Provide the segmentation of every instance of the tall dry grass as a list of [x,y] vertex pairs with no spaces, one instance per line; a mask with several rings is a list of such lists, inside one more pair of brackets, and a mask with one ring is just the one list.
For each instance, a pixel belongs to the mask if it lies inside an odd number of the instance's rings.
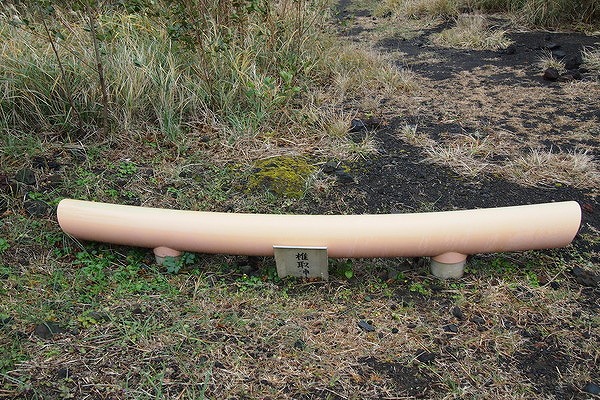
[[[172,2],[163,16],[151,16],[146,13],[132,13],[110,8],[97,10],[97,27],[101,58],[108,88],[112,131],[150,128],[157,129],[169,140],[177,139],[187,125],[199,120],[213,119],[238,131],[255,129],[264,124],[278,124],[287,116],[284,110],[314,82],[318,82],[328,75],[327,71],[314,69],[323,50],[319,37],[327,12],[326,5],[317,1],[283,2],[272,8],[269,2],[253,2],[257,9],[234,9],[233,2],[207,1],[201,2]],[[93,42],[89,32],[90,22],[84,11],[57,7],[49,14],[5,5],[0,16],[0,83],[3,89],[0,99],[0,115],[5,131],[52,132],[66,137],[93,132],[100,123],[102,102],[98,79],[98,62],[95,58]],[[203,19],[185,26],[180,22],[186,18],[193,22],[194,15]],[[48,25],[52,36],[44,35],[44,25]]]
[[[96,29],[109,100],[110,140],[150,136],[153,141],[180,144],[203,134],[198,127],[208,126],[219,134],[225,158],[247,153],[249,158],[259,158],[277,152],[323,151],[340,140],[323,128],[341,123],[336,120],[346,106],[377,110],[379,98],[400,95],[415,88],[414,76],[407,71],[399,70],[381,55],[341,42],[329,28],[329,3],[321,0],[295,0],[238,2],[209,0],[186,2],[182,0],[164,0],[159,10],[149,7],[132,9],[108,6],[95,10]],[[0,6],[0,87],[0,129],[4,135],[4,152],[33,137],[75,141],[99,133],[102,122],[103,100],[89,25],[90,19],[86,12],[66,5],[55,7],[51,14],[26,8]],[[44,23],[49,27],[52,37],[42,34]],[[279,138],[274,147],[265,137]]]
[[596,0],[468,0],[466,3],[471,6],[485,11],[498,12],[512,12],[525,22],[532,25],[545,26],[556,26],[562,24],[596,24],[600,22],[600,3]]
[[388,13],[412,17],[434,16],[439,17],[456,17],[463,10],[473,9],[488,12],[506,12],[512,14],[523,23],[535,26],[557,26],[563,24],[571,25],[586,24],[600,24],[600,3],[596,0],[468,0],[385,0],[377,7],[380,15]]

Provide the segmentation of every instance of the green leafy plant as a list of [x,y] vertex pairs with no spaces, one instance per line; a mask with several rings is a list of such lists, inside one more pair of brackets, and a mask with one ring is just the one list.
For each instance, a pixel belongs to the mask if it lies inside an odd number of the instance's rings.
[[184,267],[192,265],[196,260],[197,256],[193,253],[184,252],[181,256],[175,257],[167,256],[163,262],[163,266],[166,267],[167,273],[173,274],[177,274]]
[[354,277],[353,265],[352,260],[346,260],[342,261],[336,260],[332,260],[331,263],[332,269],[335,274],[345,277],[346,279],[350,279]]
[[88,328],[94,325],[98,324],[98,322],[94,317],[87,314],[86,315],[82,315],[78,317],[77,316],[77,320],[83,328]]
[[525,273],[527,280],[532,287],[539,287],[540,285],[539,279],[536,273],[530,270],[527,270]]
[[490,266],[496,273],[503,274],[511,274],[515,272],[516,266],[508,260],[502,257],[494,257],[490,262]]
[[106,251],[91,250],[93,251],[83,251],[76,254],[76,263],[83,266],[77,273],[76,283],[82,300],[92,301],[109,286],[109,281],[108,270],[110,266],[114,261],[115,255]]
[[3,238],[0,238],[0,254],[2,254],[7,250],[11,247],[10,246],[7,240]]
[[344,271],[344,275],[347,279],[351,279],[354,275],[353,271],[351,270],[353,269],[348,269]]
[[416,282],[414,282],[410,284],[409,289],[412,292],[420,294],[424,296],[430,295],[431,291],[426,283]]
[[129,161],[120,161],[117,167],[117,172],[119,176],[124,178],[127,177],[131,176],[137,172],[138,168],[133,162]]
[[264,285],[264,283],[261,277],[257,276],[249,276],[245,274],[244,274],[237,280],[239,291],[243,292],[244,291],[255,288],[260,287]]
[[105,190],[106,194],[113,198],[117,199],[119,195],[119,191],[118,190],[113,188],[110,188]]
[[0,357],[0,374],[11,370],[16,363],[23,361],[27,359],[25,352],[21,345],[22,341],[14,337],[14,339],[7,342],[3,341],[3,348],[2,357]]
[[176,198],[180,195],[181,191],[182,190],[173,187],[169,187],[166,189],[166,193],[170,195],[171,197]]

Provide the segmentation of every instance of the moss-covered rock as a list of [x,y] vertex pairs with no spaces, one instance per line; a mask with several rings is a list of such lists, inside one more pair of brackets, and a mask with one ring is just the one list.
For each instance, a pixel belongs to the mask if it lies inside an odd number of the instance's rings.
[[305,192],[307,179],[314,172],[316,168],[307,162],[306,158],[300,157],[281,156],[257,161],[255,165],[254,173],[250,176],[249,183],[249,189],[254,190],[261,188],[265,188],[278,195],[291,198],[301,198]]

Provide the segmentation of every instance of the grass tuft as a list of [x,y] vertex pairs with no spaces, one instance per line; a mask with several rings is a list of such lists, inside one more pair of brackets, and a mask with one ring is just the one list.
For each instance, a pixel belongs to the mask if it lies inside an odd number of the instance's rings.
[[581,0],[577,1],[567,0],[474,0],[467,2],[473,7],[481,9],[482,11],[501,12],[509,12],[516,16],[521,21],[534,26],[557,26],[561,24],[598,24],[600,17],[600,7],[596,0]]
[[[424,150],[428,160],[434,163],[451,167],[460,175],[472,178],[480,176],[484,174],[503,177],[511,181],[528,186],[561,186],[565,185],[580,188],[597,187],[600,183],[600,169],[596,160],[587,150],[575,150],[567,152],[558,152],[535,149],[523,154],[513,149],[508,149],[508,142],[504,143],[501,137],[486,136],[482,138],[472,135],[461,135],[448,144],[429,143]],[[423,146],[423,140],[421,139],[418,145]]]
[[421,18],[425,16],[444,17],[453,17],[458,14],[459,4],[458,0],[385,0],[377,6],[376,13],[378,15],[385,15],[389,13],[396,15],[408,16],[410,18]]
[[548,50],[544,50],[542,55],[540,57],[537,64],[541,71],[544,71],[549,68],[555,68],[560,74],[566,70],[564,61],[558,59],[553,56],[552,52]]
[[490,29],[485,17],[481,15],[476,15],[460,14],[456,20],[456,26],[432,36],[433,43],[441,46],[470,49],[485,50],[494,50],[506,48],[513,42],[506,37],[504,31]]
[[600,184],[600,169],[592,154],[585,151],[576,150],[567,152],[557,152],[533,149],[528,153],[512,160],[502,170],[504,175],[510,179],[526,185],[536,186],[537,185],[567,185],[580,188],[591,187],[598,187]]
[[593,71],[598,74],[600,74],[600,48],[585,48],[582,50],[583,66],[589,70]]

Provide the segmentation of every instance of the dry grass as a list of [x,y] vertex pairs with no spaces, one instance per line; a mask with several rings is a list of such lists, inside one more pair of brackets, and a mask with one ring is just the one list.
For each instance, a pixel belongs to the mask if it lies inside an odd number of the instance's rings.
[[416,127],[407,126],[402,129],[402,138],[407,142],[423,148],[427,159],[433,163],[452,167],[458,174],[471,178],[475,178],[483,176],[498,176],[526,186],[558,186],[565,185],[580,188],[593,188],[600,186],[600,165],[593,155],[586,150],[563,151],[534,149],[524,153],[514,146],[512,135],[501,133],[489,135],[462,135],[452,136],[443,142],[438,143],[434,141],[425,134],[416,135]]
[[471,0],[466,3],[481,10],[491,12],[505,12],[509,13],[516,19],[530,26],[556,27],[563,25],[571,26],[584,25],[592,26],[598,23],[598,18],[600,15],[600,8],[595,0],[581,0],[577,1],[565,0]]
[[485,145],[481,145],[478,140],[469,140],[467,141],[447,146],[432,145],[424,149],[427,159],[432,162],[442,165],[449,165],[461,175],[473,178],[479,176],[483,173],[489,171],[490,165],[487,160],[491,153]]
[[440,46],[454,47],[458,48],[486,50],[494,50],[506,48],[513,42],[505,36],[505,31],[491,29],[484,16],[478,15],[460,14],[456,20],[456,26],[440,33],[432,36],[432,42]]
[[[516,399],[544,399],[549,394],[530,379],[530,363],[537,360],[537,368],[548,365],[547,374],[560,374],[560,383],[578,388],[594,377],[593,363],[600,355],[597,346],[579,346],[582,333],[599,334],[592,311],[579,306],[582,294],[566,288],[557,291],[531,282],[527,270],[520,267],[528,258],[508,255],[473,259],[471,277],[451,284],[422,278],[420,269],[404,271],[403,280],[384,282],[376,278],[366,262],[354,262],[357,281],[342,280],[332,275],[332,283],[273,282],[244,276],[233,267],[228,271],[217,272],[216,264],[234,262],[224,257],[208,258],[197,271],[165,278],[172,290],[168,296],[165,289],[151,295],[128,295],[81,306],[73,316],[64,309],[54,315],[60,322],[72,317],[79,334],[64,333],[45,340],[32,336],[24,340],[24,349],[30,358],[2,377],[4,395],[48,397],[69,395],[78,398],[89,396],[118,399],[178,398],[182,399],[248,397],[252,399],[332,396],[354,399],[426,395],[434,400],[465,396]],[[570,287],[562,266],[549,262],[541,273],[552,269],[553,278]],[[8,332],[28,329],[25,314],[18,313]],[[28,269],[25,289],[46,289],[46,285],[34,279]],[[356,325],[361,318],[371,320],[377,331],[365,333]],[[458,305],[466,317],[460,321],[450,311]],[[423,351],[435,357],[426,363],[417,358]],[[458,327],[458,333],[448,333],[442,328],[451,323]],[[2,305],[15,307],[16,298]],[[564,329],[565,324],[575,326],[575,331]],[[434,283],[442,290],[430,291]],[[423,288],[421,294],[408,288]],[[548,353],[557,356],[546,361]]]
[[450,17],[458,15],[458,1],[454,0],[386,0],[377,5],[376,14],[380,15],[384,15],[388,13],[392,13],[400,16],[412,18],[420,18],[428,16],[441,17]]
[[565,72],[565,65],[564,61],[558,59],[553,56],[552,52],[548,50],[544,50],[542,55],[540,57],[537,64],[540,70],[544,71],[549,68],[555,68],[559,73]]
[[583,63],[583,67],[600,74],[600,48],[584,48],[582,52]]
[[461,9],[474,9],[490,13],[504,13],[520,23],[529,26],[555,27],[565,25],[582,29],[597,26],[600,8],[594,0],[583,0],[576,2],[568,0],[440,0],[386,0],[377,5],[377,15],[386,15],[390,13],[405,17],[416,18],[439,17],[456,17]]
[[406,124],[397,132],[398,137],[404,141],[412,145],[420,147],[427,148],[435,145],[437,143],[432,139],[427,134],[420,131],[418,125],[414,125]]
[[600,186],[600,169],[599,164],[592,155],[585,151],[576,150],[567,152],[556,152],[545,150],[531,150],[530,152],[512,160],[505,166],[498,169],[499,173],[511,180],[526,185],[534,186],[539,185],[566,185],[581,188],[591,188]]
[[560,152],[533,150],[527,154],[512,153],[506,161],[498,162],[493,160],[493,156],[497,155],[494,148],[488,148],[485,144],[481,146],[476,140],[464,143],[456,143],[452,145],[431,145],[424,150],[428,160],[434,163],[452,167],[458,174],[471,178],[480,177],[486,175],[500,176],[517,183],[527,186],[559,186],[563,185],[580,188],[591,188],[600,186],[600,169],[598,163],[591,155],[584,151]]
[[323,59],[333,71],[333,98],[341,100],[352,100],[360,97],[385,96],[402,96],[406,93],[413,91],[418,87],[415,75],[405,69],[400,69],[393,65],[390,57],[368,47],[350,43],[343,43],[332,52],[330,56]]

